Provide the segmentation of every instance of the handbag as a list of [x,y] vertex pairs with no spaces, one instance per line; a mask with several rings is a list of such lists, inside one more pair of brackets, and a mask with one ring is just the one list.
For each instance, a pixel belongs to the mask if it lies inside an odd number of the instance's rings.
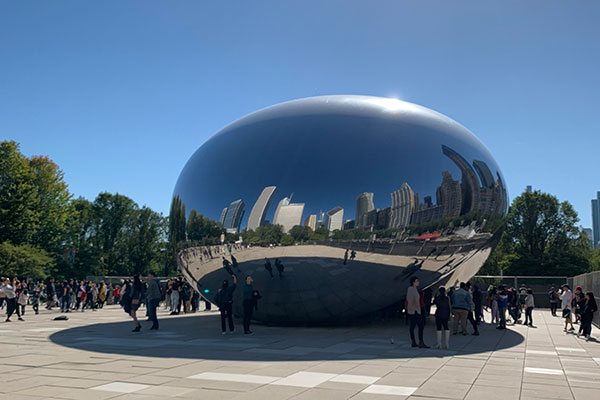
[[137,299],[132,299],[131,303],[135,305],[139,304],[140,302],[140,300],[136,298]]

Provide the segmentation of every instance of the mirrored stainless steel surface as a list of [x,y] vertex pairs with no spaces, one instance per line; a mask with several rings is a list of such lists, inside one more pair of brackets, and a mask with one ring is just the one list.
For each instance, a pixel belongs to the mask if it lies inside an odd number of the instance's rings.
[[[203,296],[212,301],[223,280],[237,273],[241,285],[245,275],[253,275],[254,287],[263,295],[254,318],[268,323],[291,324],[332,323],[350,320],[394,306],[403,298],[411,276],[418,275],[422,288],[453,284],[470,279],[485,262],[497,240],[508,207],[508,195],[501,171],[487,148],[468,130],[448,117],[426,108],[399,100],[364,96],[322,96],[286,102],[253,113],[231,124],[206,141],[190,158],[180,175],[174,190],[172,212],[179,224],[179,245],[178,263],[184,275]],[[240,315],[242,288],[235,291],[234,311]],[[221,246],[221,231],[225,240]]]

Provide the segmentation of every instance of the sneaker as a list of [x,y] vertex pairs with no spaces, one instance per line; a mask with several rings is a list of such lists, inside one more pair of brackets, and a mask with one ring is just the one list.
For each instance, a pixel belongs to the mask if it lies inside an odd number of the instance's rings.
[[234,331],[230,331],[229,334],[229,335],[233,335],[234,333]]
[[222,331],[222,335],[226,335],[228,333],[224,331],[223,333]]
[[140,332],[141,328],[141,327],[139,324],[137,327],[132,330],[132,332]]
[[475,331],[477,332],[475,332],[471,335],[475,336],[479,336],[480,335],[479,332]]
[[17,319],[20,321],[24,321],[24,319],[20,317]]
[[575,331],[574,327],[570,327],[572,328],[569,328],[569,331]]

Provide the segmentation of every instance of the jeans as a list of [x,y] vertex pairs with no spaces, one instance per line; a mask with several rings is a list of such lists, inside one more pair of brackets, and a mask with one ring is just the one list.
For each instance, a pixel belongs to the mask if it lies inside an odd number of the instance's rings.
[[147,311],[149,319],[153,322],[152,328],[158,329],[159,325],[157,317],[157,308],[160,302],[160,299],[151,299],[147,301]]
[[525,310],[525,320],[524,324],[527,325],[533,325],[532,315],[533,307],[527,307]]
[[410,325],[410,337],[413,344],[417,342],[415,340],[414,329],[416,325],[418,328],[418,333],[419,341],[422,342],[423,340],[423,334],[424,324],[422,316],[420,314],[414,313],[416,314],[408,314],[408,317]]
[[500,320],[499,325],[500,328],[506,328],[506,307],[499,307]]
[[226,332],[226,320],[227,320],[229,327],[229,331],[232,332],[234,331],[234,327],[232,313],[232,304],[225,304],[220,307],[221,324],[222,332]]
[[70,297],[67,293],[67,295],[63,295],[61,298],[61,311],[69,311],[70,307]]
[[176,312],[179,304],[179,293],[174,291],[173,291],[170,298],[171,300],[171,311]]
[[550,305],[551,310],[551,314],[554,316],[556,316],[557,307],[557,303],[555,302],[551,302]]
[[250,324],[254,308],[254,301],[252,300],[244,300],[243,303],[243,319],[244,333],[249,333],[250,331]]

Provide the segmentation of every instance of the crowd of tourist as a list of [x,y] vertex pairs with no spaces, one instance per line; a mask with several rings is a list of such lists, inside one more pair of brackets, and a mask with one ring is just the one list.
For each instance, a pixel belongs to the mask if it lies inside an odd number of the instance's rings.
[[[482,300],[484,296],[477,286],[473,286],[468,282],[461,282],[458,288],[450,288],[440,287],[432,302],[435,307],[435,321],[437,333],[437,343],[434,348],[449,349],[450,325],[454,335],[459,334],[468,335],[468,323],[473,329],[472,335],[479,336],[478,325],[484,322],[484,309],[491,312],[491,323],[501,330],[506,329],[507,323],[517,324],[521,323],[529,327],[533,327],[533,312],[535,305],[533,290],[523,285],[518,289],[502,285],[489,287],[487,291],[487,301],[484,305]],[[551,307],[551,315],[555,316],[559,301],[562,309],[562,317],[565,321],[564,331],[570,333],[575,331],[573,324],[579,324],[578,337],[582,336],[591,341],[591,332],[594,313],[598,310],[594,295],[591,291],[584,292],[579,285],[573,294],[568,285],[564,284],[559,294],[553,287],[548,294]],[[419,278],[412,276],[407,290],[405,309],[408,320],[412,347],[429,348],[423,341],[423,333],[426,319],[429,314],[429,300],[432,296],[425,290],[419,291]],[[415,337],[415,327],[418,333],[418,343]]]
[[[211,310],[211,303],[180,277],[171,279],[161,284],[151,272],[144,281],[140,274],[116,284],[72,279],[57,282],[52,278],[42,281],[33,281],[4,278],[0,280],[0,309],[6,309],[6,322],[11,322],[11,318],[15,313],[19,321],[23,321],[28,304],[36,315],[41,303],[49,311],[56,307],[63,313],[100,309],[106,304],[119,304],[133,320],[135,325],[133,332],[138,332],[142,329],[137,313],[141,305],[145,305],[147,319],[152,322],[151,330],[159,329],[157,309],[162,303],[171,315],[197,312],[200,307],[200,300],[205,302],[205,310]],[[506,329],[507,324],[522,324],[534,328],[533,311],[536,307],[533,290],[523,285],[518,289],[503,285],[489,286],[485,302],[485,292],[467,282],[461,282],[457,288],[440,287],[434,297],[430,289],[419,290],[419,279],[412,275],[406,295],[405,310],[409,326],[412,347],[429,348],[423,338],[425,324],[433,304],[437,338],[436,349],[449,349],[450,334],[468,335],[468,325],[472,328],[472,335],[479,335],[479,325],[484,322],[484,309],[491,313],[491,323],[499,330]],[[580,324],[576,334],[590,340],[594,313],[598,310],[594,295],[591,291],[585,292],[577,285],[574,294],[566,283],[558,291],[553,287],[548,293],[551,315],[556,317],[559,304],[561,309],[565,333],[576,333],[575,325]],[[234,295],[238,282],[234,269],[239,272],[236,259],[231,255],[232,262],[224,262],[224,268],[231,273],[231,281],[224,279],[220,288],[212,300],[219,307],[222,334],[234,333],[233,308]],[[251,335],[250,325],[254,311],[258,309],[260,294],[253,286],[253,277],[246,276],[243,283],[242,294],[243,326],[244,334]]]

